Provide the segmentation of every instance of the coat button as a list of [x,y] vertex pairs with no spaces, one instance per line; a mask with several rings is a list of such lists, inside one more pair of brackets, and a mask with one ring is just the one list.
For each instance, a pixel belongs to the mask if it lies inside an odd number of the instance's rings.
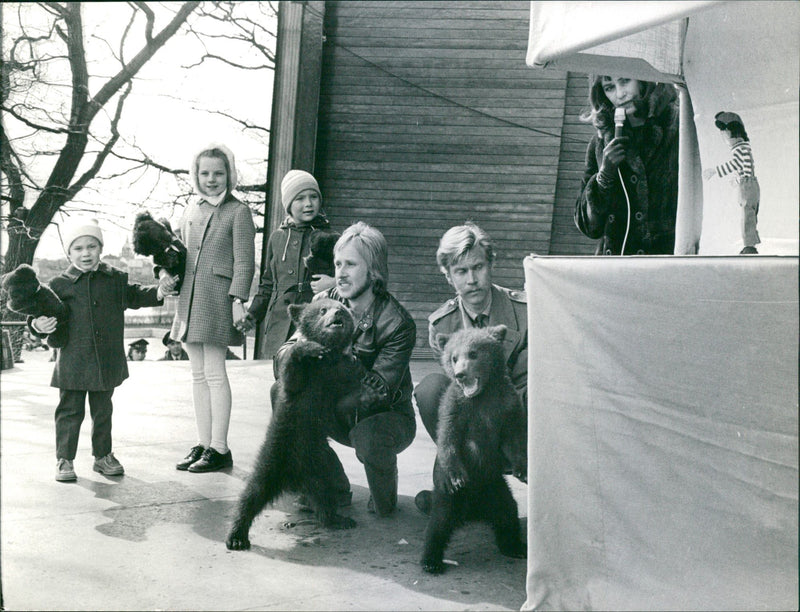
[[614,223],[615,221],[615,215],[613,214],[609,214],[608,217],[608,222],[610,223]]
[[298,239],[297,241],[296,239],[292,241],[292,246],[297,246],[298,244]]
[[638,178],[637,175],[634,174],[630,176],[630,181],[632,184],[636,184],[638,182]]
[[604,253],[606,255],[611,255],[612,253],[611,249],[606,249]]
[[642,211],[637,211],[635,214],[635,218],[637,221],[641,221],[644,217],[644,215]]
[[289,269],[287,273],[290,275],[294,275],[294,271],[293,269]]
[[636,253],[638,255],[642,255],[644,254],[644,250],[642,249],[638,249]]

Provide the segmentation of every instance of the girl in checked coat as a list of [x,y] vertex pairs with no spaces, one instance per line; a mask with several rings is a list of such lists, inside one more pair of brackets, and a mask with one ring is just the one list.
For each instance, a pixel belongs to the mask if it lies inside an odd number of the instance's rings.
[[227,436],[231,407],[231,390],[226,371],[225,358],[228,346],[242,344],[241,332],[233,325],[245,314],[243,302],[247,300],[255,271],[254,226],[249,208],[231,194],[237,182],[233,153],[223,145],[215,144],[204,149],[194,157],[189,171],[197,197],[186,209],[177,230],[188,249],[185,276],[179,295],[177,311],[170,334],[171,338],[183,342],[191,363],[193,400],[197,422],[198,442],[175,468],[195,472],[209,472],[232,466],[232,455],[227,445]]

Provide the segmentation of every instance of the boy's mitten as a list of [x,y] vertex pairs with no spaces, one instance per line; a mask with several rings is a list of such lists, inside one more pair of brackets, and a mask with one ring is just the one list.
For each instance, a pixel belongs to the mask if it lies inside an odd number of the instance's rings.
[[164,220],[158,221],[153,218],[150,213],[145,211],[136,216],[133,229],[133,248],[135,253],[147,256],[152,256],[157,276],[159,268],[164,268],[173,276],[180,277],[174,289],[179,290],[185,271],[187,251],[186,247],[172,231],[168,221]]

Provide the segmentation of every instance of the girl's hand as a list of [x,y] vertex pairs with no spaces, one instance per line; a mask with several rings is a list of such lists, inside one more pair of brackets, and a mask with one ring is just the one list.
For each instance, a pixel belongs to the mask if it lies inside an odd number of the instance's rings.
[[242,319],[246,317],[247,313],[243,304],[237,301],[232,302],[232,316],[234,323],[237,328]]
[[713,168],[708,168],[703,170],[703,178],[706,180],[710,180],[716,174],[716,170]]
[[234,326],[241,332],[245,333],[249,331],[254,327],[256,323],[254,317],[250,313],[246,313],[243,317],[238,320],[235,320]]
[[313,292],[316,293],[332,288],[335,284],[335,278],[324,274],[321,274],[313,276],[310,284]]
[[600,172],[607,175],[613,175],[626,156],[626,147],[630,138],[622,136],[611,140],[606,146],[603,151],[603,159]]
[[57,324],[57,319],[54,317],[41,316],[32,320],[31,325],[35,331],[41,334],[51,334],[56,330]]

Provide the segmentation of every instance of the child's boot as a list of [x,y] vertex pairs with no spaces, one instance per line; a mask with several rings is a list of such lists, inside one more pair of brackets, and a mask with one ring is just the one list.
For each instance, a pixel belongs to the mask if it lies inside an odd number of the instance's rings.
[[55,479],[60,482],[66,482],[75,481],[77,478],[73,466],[73,461],[62,458],[57,460],[57,467]]
[[103,457],[95,458],[93,469],[95,471],[108,476],[113,476],[122,475],[124,472],[124,468],[115,457],[113,453],[110,453]]

